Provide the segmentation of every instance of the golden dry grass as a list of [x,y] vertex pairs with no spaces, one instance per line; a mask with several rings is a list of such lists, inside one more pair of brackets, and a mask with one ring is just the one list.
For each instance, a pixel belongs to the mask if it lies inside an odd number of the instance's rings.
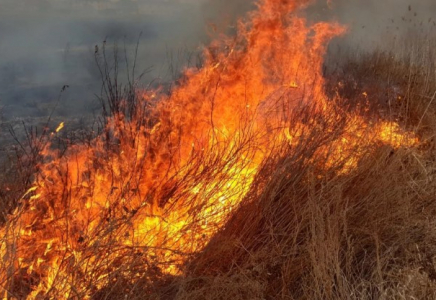
[[[370,111],[360,111],[369,121],[373,118],[399,121],[404,127],[415,132],[421,141],[419,147],[405,147],[397,149],[384,145],[368,148],[354,169],[346,173],[337,172],[349,157],[336,158],[333,165],[325,166],[330,154],[319,155],[317,151],[333,136],[342,134],[343,127],[340,121],[334,132],[327,132],[317,129],[317,116],[315,111],[298,111],[296,118],[303,119],[306,112],[313,120],[312,129],[301,136],[295,146],[279,145],[264,161],[248,193],[226,224],[213,238],[203,251],[192,256],[184,265],[182,276],[163,275],[158,268],[143,265],[148,259],[128,260],[132,265],[118,266],[113,275],[117,283],[94,292],[92,299],[369,299],[434,299],[436,295],[436,233],[434,216],[436,212],[436,163],[435,159],[436,109],[436,76],[430,63],[432,56],[426,52],[413,56],[394,56],[390,53],[376,52],[349,59],[341,68],[341,73],[332,73],[327,88],[330,94],[339,93],[343,110],[358,111],[358,103],[365,102],[361,93],[366,92],[368,99],[379,99],[370,104]],[[34,170],[38,156],[34,160],[18,166],[29,170],[16,173],[14,193],[25,190]],[[12,291],[25,296],[31,283],[10,281],[8,287]],[[125,277],[125,269],[143,273],[137,281]],[[10,196],[2,189],[1,198],[7,200],[10,208]],[[3,257],[3,271],[7,271],[7,258]],[[3,187],[12,183],[6,179],[2,182]],[[339,89],[335,83],[339,81],[344,83]]]

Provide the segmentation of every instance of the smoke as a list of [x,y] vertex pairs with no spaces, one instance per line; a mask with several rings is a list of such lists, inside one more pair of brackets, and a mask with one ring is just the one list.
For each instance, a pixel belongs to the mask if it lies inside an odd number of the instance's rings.
[[[156,78],[168,78],[168,63],[179,66],[183,60],[180,49],[192,52],[198,51],[200,44],[207,44],[210,31],[233,32],[236,20],[254,7],[254,1],[247,0],[26,0],[0,0],[1,9],[0,14],[0,105],[4,106],[5,116],[45,115],[57,97],[63,85],[67,84],[71,87],[63,94],[59,114],[69,115],[91,110],[95,102],[95,94],[99,94],[100,80],[94,61],[94,46],[107,38],[109,48],[116,41],[121,49],[126,44],[128,55],[132,58],[138,36],[142,32],[138,57],[138,70],[151,67],[151,72],[147,74],[146,81]],[[436,29],[436,0],[333,0],[330,7],[323,0],[319,0],[306,13],[313,20],[335,20],[349,26],[349,34],[338,42],[343,47],[366,49],[381,47],[390,48],[393,38],[405,35],[429,34]]]
[[117,43],[121,57],[120,61],[124,61],[124,46],[130,60],[134,57],[136,44],[141,33],[137,64],[138,74],[143,70],[150,70],[144,81],[167,76],[168,57],[180,49],[196,50],[200,36],[206,26],[199,26],[201,17],[201,4],[175,1],[147,0],[140,1],[96,0],[0,0],[0,54],[0,104],[6,117],[47,116],[56,102],[62,87],[68,84],[69,88],[62,95],[56,114],[67,116],[80,115],[98,107],[95,94],[100,94],[101,80],[94,58],[94,46],[102,44],[103,40],[107,41],[108,55],[111,59],[113,46]]
[[230,0],[224,1],[210,0],[201,4],[201,10],[205,18],[208,22],[212,23],[222,29],[228,26],[232,26],[236,23],[237,19],[242,17],[249,11],[255,8],[254,1],[250,0]]
[[430,0],[385,0],[381,1],[377,0],[332,0],[330,6],[319,4],[311,10],[311,14],[314,18],[336,20],[348,27],[348,33],[342,40],[342,45],[357,49],[370,50],[376,48],[387,50],[393,50],[393,43],[400,43],[413,36],[430,37],[436,28],[436,1]]

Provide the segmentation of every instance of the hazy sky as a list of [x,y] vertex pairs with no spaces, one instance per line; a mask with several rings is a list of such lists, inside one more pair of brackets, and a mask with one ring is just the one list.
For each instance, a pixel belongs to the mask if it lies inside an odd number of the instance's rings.
[[[251,7],[253,1],[247,0],[0,0],[0,105],[5,106],[5,111],[8,116],[44,115],[58,95],[59,91],[64,84],[70,85],[70,89],[64,94],[61,114],[77,113],[90,108],[94,95],[99,89],[99,77],[94,61],[94,46],[101,43],[106,37],[110,46],[116,41],[121,45],[126,42],[128,51],[131,55],[140,32],[142,32],[138,62],[140,68],[152,67],[152,72],[148,74],[148,79],[167,76],[168,53],[173,53],[173,62],[180,49],[196,50],[200,44],[207,41],[206,27],[208,22],[212,21],[221,25],[228,24]],[[318,18],[335,19],[350,26],[350,35],[355,44],[367,47],[385,41],[387,37],[409,30],[436,30],[436,0],[333,0],[333,7],[329,10],[323,1],[319,0],[317,5],[310,14]]]

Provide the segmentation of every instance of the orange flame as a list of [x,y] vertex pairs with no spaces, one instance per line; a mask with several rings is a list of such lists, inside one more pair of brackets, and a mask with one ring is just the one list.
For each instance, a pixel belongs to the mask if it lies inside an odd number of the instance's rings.
[[[46,158],[32,187],[22,198],[22,204],[9,219],[8,223],[0,232],[4,239],[0,251],[0,255],[10,263],[0,267],[5,271],[0,280],[6,289],[13,279],[23,282],[32,277],[31,291],[26,295],[31,300],[43,295],[55,298],[87,298],[120,278],[112,274],[121,274],[133,281],[146,271],[160,276],[182,272],[184,262],[193,254],[203,249],[214,233],[222,227],[248,191],[260,164],[275,144],[286,141],[292,146],[308,125],[301,123],[289,125],[291,112],[297,107],[314,106],[319,113],[328,112],[333,104],[324,93],[321,69],[327,44],[333,37],[344,34],[345,28],[336,23],[310,23],[298,15],[299,10],[310,4],[310,0],[262,0],[246,22],[239,21],[237,36],[214,41],[204,52],[205,61],[202,70],[187,69],[182,82],[168,96],[158,91],[143,92],[141,104],[130,120],[120,114],[109,119],[106,130],[112,137],[108,140],[97,138],[89,145],[74,145],[63,156],[48,147],[42,152]],[[321,152],[331,152],[326,167],[339,158],[354,153],[338,173],[345,173],[355,168],[364,145],[359,142],[370,130],[376,141],[397,147],[417,143],[403,134],[397,123],[385,123],[369,126],[363,118],[353,115],[341,136],[332,140]],[[62,122],[56,132],[63,128]]]

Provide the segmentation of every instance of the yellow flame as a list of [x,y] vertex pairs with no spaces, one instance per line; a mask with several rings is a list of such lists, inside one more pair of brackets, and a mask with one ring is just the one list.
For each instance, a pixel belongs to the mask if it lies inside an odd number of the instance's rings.
[[64,122],[61,122],[58,126],[55,131],[57,133],[64,128]]

